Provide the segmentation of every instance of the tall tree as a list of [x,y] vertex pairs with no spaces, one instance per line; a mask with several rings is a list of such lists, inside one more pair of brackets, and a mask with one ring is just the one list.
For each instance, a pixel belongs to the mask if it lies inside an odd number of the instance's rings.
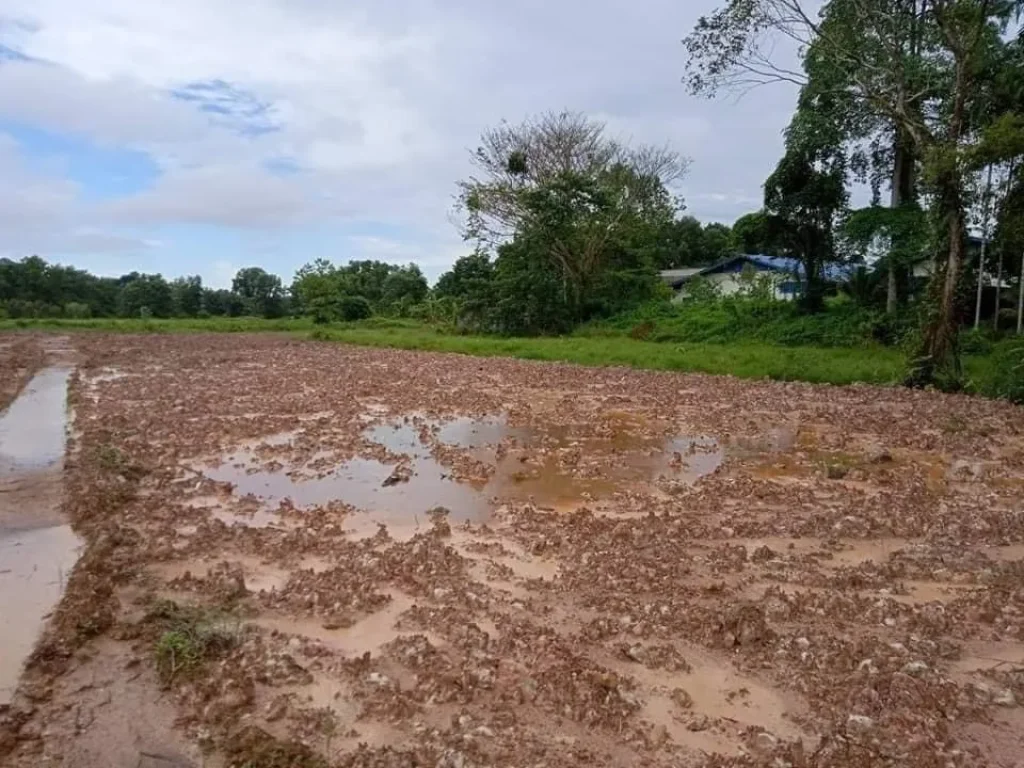
[[246,302],[247,308],[251,314],[265,317],[279,317],[283,310],[283,303],[284,293],[280,278],[275,275],[270,274],[260,267],[248,267],[238,271],[233,281],[232,290]]
[[[645,146],[629,147],[607,137],[604,125],[576,113],[547,114],[515,126],[504,124],[485,134],[473,160],[481,174],[460,183],[460,206],[465,218],[463,234],[481,247],[500,246],[496,263],[499,286],[521,286],[527,294],[526,283],[519,280],[521,268],[542,269],[558,287],[558,311],[550,307],[550,331],[582,320],[599,306],[608,307],[602,287],[612,270],[625,280],[635,276],[639,286],[654,285],[658,238],[680,207],[667,188],[684,172],[687,162],[670,149]],[[526,295],[518,296],[508,292],[502,307],[520,306],[530,317],[522,322],[504,322],[502,326],[533,330],[539,327]]]
[[172,296],[174,314],[179,316],[192,317],[197,316],[202,308],[203,287],[201,276],[194,276],[182,277],[171,281],[170,285]]
[[[692,56],[689,83],[695,92],[712,93],[729,82],[752,84],[782,79],[807,83],[806,73],[826,73],[839,88],[818,88],[821,95],[830,94],[849,107],[846,113],[859,119],[886,120],[895,128],[895,136],[924,164],[945,248],[933,281],[933,309],[923,328],[921,349],[914,366],[913,383],[959,382],[960,370],[957,346],[957,298],[964,260],[966,232],[963,148],[972,131],[970,103],[986,63],[1004,43],[1000,35],[1021,0],[831,0],[815,15],[808,0],[730,0],[721,10],[701,20],[686,42]],[[804,50],[804,73],[780,68],[765,51],[766,33],[782,34],[796,40]]]

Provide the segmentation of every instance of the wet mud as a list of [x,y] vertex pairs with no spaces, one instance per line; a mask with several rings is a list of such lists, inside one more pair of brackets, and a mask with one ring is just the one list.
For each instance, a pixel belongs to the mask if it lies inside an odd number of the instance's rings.
[[982,400],[868,387],[835,388],[362,349],[264,337],[86,337],[74,340],[81,373],[70,382],[75,432],[63,509],[86,547],[0,722],[0,762],[11,765],[159,764],[293,766],[929,766],[1011,766],[1024,749],[1024,497],[1024,416],[1019,408]]

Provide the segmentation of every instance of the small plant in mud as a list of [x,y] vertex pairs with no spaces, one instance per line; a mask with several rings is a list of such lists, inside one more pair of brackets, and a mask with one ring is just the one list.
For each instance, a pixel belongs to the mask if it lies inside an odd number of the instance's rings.
[[95,459],[99,467],[105,471],[123,476],[126,480],[133,481],[141,479],[145,474],[145,470],[137,464],[129,460],[122,450],[109,443],[104,443],[96,449]]
[[161,601],[150,611],[147,618],[156,622],[162,629],[156,643],[155,651],[157,668],[162,678],[169,683],[180,675],[192,673],[208,660],[222,655],[238,644],[241,631],[240,623],[236,618],[198,607],[180,606],[172,601]]

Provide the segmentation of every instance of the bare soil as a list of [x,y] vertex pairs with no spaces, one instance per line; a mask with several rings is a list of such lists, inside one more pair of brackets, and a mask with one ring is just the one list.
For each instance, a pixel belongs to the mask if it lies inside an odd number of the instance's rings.
[[[69,389],[73,429],[63,473],[63,514],[86,544],[8,705],[0,708],[0,764],[7,766],[462,766],[1018,766],[1024,744],[1024,410],[1001,402],[875,387],[839,388],[366,349],[246,335],[147,337],[89,335],[73,339],[77,367]],[[0,352],[31,361],[41,337],[0,337]]]

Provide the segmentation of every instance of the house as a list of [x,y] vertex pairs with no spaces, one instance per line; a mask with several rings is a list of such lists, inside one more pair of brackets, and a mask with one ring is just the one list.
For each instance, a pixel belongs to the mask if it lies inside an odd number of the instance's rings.
[[[916,280],[925,282],[931,278],[934,270],[935,263],[933,254],[923,254],[912,263],[911,268],[912,277]],[[980,258],[982,239],[969,234],[966,241],[965,262],[969,264],[976,264]]]
[[[749,290],[754,280],[765,280],[771,285],[772,293],[777,300],[792,300],[801,293],[803,283],[801,263],[794,258],[749,254],[733,256],[710,266],[661,271],[662,280],[676,293],[675,301],[682,301],[688,294],[688,286],[693,280],[700,278],[715,286],[719,295],[728,296]],[[839,281],[848,278],[847,269],[839,265],[826,265],[825,278],[830,281]]]

